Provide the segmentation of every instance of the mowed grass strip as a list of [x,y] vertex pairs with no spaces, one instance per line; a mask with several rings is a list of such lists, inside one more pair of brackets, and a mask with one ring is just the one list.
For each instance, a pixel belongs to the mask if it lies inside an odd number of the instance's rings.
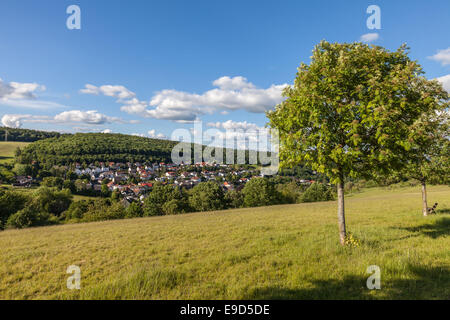
[[[57,226],[0,232],[0,298],[7,299],[266,299],[450,299],[450,188],[445,186],[429,187],[429,202],[439,202],[437,215],[424,218],[421,214],[421,195],[418,187],[393,190],[371,189],[348,197],[346,204],[348,229],[363,242],[359,248],[340,247],[337,232],[337,206],[335,202],[325,202],[230,210],[224,211]],[[81,290],[68,290],[66,268],[71,265],[78,265],[81,269]],[[378,265],[381,269],[381,290],[368,290],[366,268],[371,265]]]
[[15,149],[16,151],[17,147],[23,148],[30,143],[26,142],[6,142],[2,141],[4,142],[0,142],[0,163],[12,162],[14,157]]

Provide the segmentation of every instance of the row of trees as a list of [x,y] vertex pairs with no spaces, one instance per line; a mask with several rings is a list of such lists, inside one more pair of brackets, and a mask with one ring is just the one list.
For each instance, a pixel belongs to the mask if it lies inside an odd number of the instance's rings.
[[110,197],[99,198],[90,200],[73,201],[72,193],[60,183],[52,184],[58,180],[52,177],[47,181],[49,186],[44,185],[29,194],[22,191],[0,190],[0,230],[4,228],[21,228],[67,222],[86,222],[137,217],[179,214],[190,212],[201,212],[231,208],[252,207],[289,203],[323,201],[332,200],[334,196],[333,191],[325,185],[316,183],[305,189],[294,182],[281,183],[265,178],[256,178],[249,181],[242,189],[225,192],[219,184],[213,181],[201,183],[189,191],[178,187],[157,183],[142,204],[138,202],[133,202],[127,205],[118,192],[113,192]]
[[364,178],[380,180],[392,175],[415,178],[421,180],[423,193],[423,214],[427,216],[426,183],[431,180],[448,182],[450,171],[448,118],[449,96],[440,83],[426,79],[420,65],[408,57],[408,48],[403,45],[393,52],[381,47],[358,43],[342,44],[323,41],[315,47],[309,66],[303,62],[298,69],[294,85],[287,87],[283,93],[287,99],[267,114],[270,126],[279,130],[280,138],[280,161],[282,166],[289,167],[302,164],[326,175],[337,186],[338,202],[338,224],[341,244],[345,244],[346,230],[344,207],[344,184],[347,178]]
[[57,132],[52,132],[42,131],[27,129],[14,128],[0,127],[0,141],[12,141],[31,142],[54,137],[59,137],[61,134]]

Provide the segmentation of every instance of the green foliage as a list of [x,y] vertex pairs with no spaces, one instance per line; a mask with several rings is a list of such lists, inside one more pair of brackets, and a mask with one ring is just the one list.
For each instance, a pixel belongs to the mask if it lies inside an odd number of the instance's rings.
[[209,181],[210,182],[201,183],[195,186],[191,191],[189,197],[189,205],[196,211],[205,211],[220,210],[225,208],[226,203],[224,197],[224,193],[221,187],[215,182]]
[[302,63],[299,68],[294,85],[285,89],[284,95],[288,98],[268,114],[271,126],[279,129],[280,139],[280,157],[281,165],[286,166],[305,164],[315,170],[326,174],[333,183],[344,182],[345,177],[369,176],[384,174],[401,168],[410,155],[411,143],[411,129],[423,113],[441,110],[448,105],[448,95],[437,81],[428,81],[422,76],[423,72],[419,64],[408,57],[407,47],[401,46],[396,52],[391,52],[381,47],[357,43],[345,44],[321,42],[314,50],[310,65]]
[[92,163],[96,161],[131,162],[138,161],[142,162],[147,161],[170,161],[171,157],[171,151],[176,142],[164,140],[153,139],[121,134],[88,133],[88,134],[76,133],[78,134],[63,135],[53,138],[37,141],[25,147],[22,151],[20,162],[27,164],[34,160],[41,164],[42,167],[49,168],[54,165],[67,165],[75,162],[84,163]]
[[0,127],[0,141],[5,141],[5,131],[8,130],[8,141],[16,141],[31,142],[43,139],[60,136],[61,134],[57,132],[51,132],[41,131],[26,129],[14,128],[10,128]]
[[29,198],[24,194],[18,192],[12,191],[6,190],[8,191],[0,191],[0,230],[3,229],[9,217],[18,211],[24,208],[25,205]]
[[73,197],[70,191],[66,189],[62,190],[58,190],[54,188],[50,188],[43,186],[45,187],[41,187],[34,192],[32,196],[32,201],[37,204],[40,209],[40,211],[45,212],[52,214],[56,216],[60,216],[62,212],[68,209],[72,201]]
[[314,183],[309,186],[309,188],[300,196],[301,202],[312,202],[325,201],[334,200],[332,189],[320,183]]
[[123,206],[120,202],[115,202],[111,203],[108,199],[99,200],[93,201],[89,204],[88,212],[84,213],[83,217],[80,221],[87,222],[110,220],[121,219],[125,218],[126,214],[125,208]]
[[55,187],[61,190],[64,184],[64,179],[63,179],[60,177],[55,177],[49,176],[51,177],[45,177],[42,182],[41,184],[42,186],[51,187]]
[[302,188],[299,186],[293,181],[286,183],[277,184],[276,189],[279,195],[280,203],[291,204],[293,203],[297,203],[302,193]]
[[136,202],[132,202],[126,209],[126,211],[125,218],[129,218],[142,217],[143,215],[143,210],[140,204]]
[[144,216],[150,216],[163,215],[164,213],[162,208],[165,203],[171,200],[176,199],[181,199],[182,197],[181,191],[179,189],[169,185],[163,185],[158,183],[153,186],[152,190],[149,194],[145,199],[143,208],[144,212]]
[[18,228],[18,229],[36,226],[41,226],[56,223],[57,220],[53,217],[47,212],[40,211],[41,208],[37,202],[33,201],[29,203],[23,208],[9,217],[6,226],[8,228]]
[[270,205],[277,204],[280,202],[280,196],[276,190],[274,184],[267,179],[261,178],[254,178],[247,182],[242,190],[244,206],[247,207],[254,207]]
[[185,200],[183,199],[172,199],[165,203],[162,207],[162,212],[167,215],[170,215],[183,213],[188,211],[188,207]]
[[16,163],[14,166],[13,172],[18,176],[27,176],[32,174],[32,169],[30,165],[27,165]]
[[225,200],[228,208],[240,208],[243,206],[244,200],[242,192],[241,192],[237,190],[231,190],[225,193]]
[[63,214],[66,221],[78,221],[82,219],[84,215],[89,209],[89,204],[86,200],[82,200],[80,201],[76,201],[71,203],[69,207]]

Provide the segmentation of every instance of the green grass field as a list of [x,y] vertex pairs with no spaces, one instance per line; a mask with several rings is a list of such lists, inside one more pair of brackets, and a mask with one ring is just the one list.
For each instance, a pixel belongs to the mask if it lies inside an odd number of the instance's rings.
[[0,163],[10,162],[13,161],[14,157],[14,153],[17,147],[23,148],[24,147],[30,143],[26,142],[6,142],[2,141],[4,142],[0,142]]
[[[438,299],[450,299],[450,188],[443,186],[429,187],[429,202],[438,202],[440,210],[436,216],[422,217],[420,191],[418,187],[391,190],[375,188],[348,197],[346,204],[348,229],[363,243],[357,248],[342,247],[338,244],[336,202],[328,202],[230,210],[227,211],[67,225],[0,232],[0,298],[44,299],[49,298],[80,299]],[[81,290],[68,291],[66,270],[69,265],[78,265],[81,269]],[[365,282],[370,275],[365,271],[369,265],[378,265],[381,269],[381,290],[368,290]]]

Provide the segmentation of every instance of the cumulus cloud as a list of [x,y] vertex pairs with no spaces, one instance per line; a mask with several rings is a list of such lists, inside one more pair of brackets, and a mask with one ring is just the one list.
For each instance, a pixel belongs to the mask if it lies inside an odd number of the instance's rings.
[[150,138],[163,139],[167,139],[167,136],[161,133],[156,133],[156,130],[154,129],[148,131],[148,135]]
[[450,46],[449,48],[440,50],[434,55],[429,57],[431,59],[439,62],[443,65],[450,65]]
[[80,122],[88,124],[102,124],[114,122],[120,122],[120,118],[109,117],[94,110],[87,111],[75,110],[66,111],[59,114],[54,117],[55,122],[69,123],[70,122]]
[[115,117],[109,117],[94,110],[88,111],[73,110],[62,112],[52,117],[50,116],[45,116],[25,114],[5,114],[2,118],[2,123],[4,126],[18,128],[22,126],[24,122],[35,123],[67,124],[74,123],[93,125],[99,125],[109,123],[126,123],[122,119]]
[[211,122],[206,125],[209,127],[213,127],[218,129],[231,130],[236,130],[240,129],[245,130],[253,129],[254,130],[259,130],[264,128],[260,127],[253,123],[250,123],[246,121],[241,122],[237,122],[230,120],[228,120],[224,122]]
[[112,130],[110,129],[104,129],[106,130],[102,130],[101,133],[112,133]]
[[366,33],[368,34],[364,34],[360,37],[360,41],[368,43],[373,42],[379,39],[379,34],[377,33]]
[[19,100],[36,99],[35,91],[41,91],[45,90],[45,86],[34,83],[26,83],[12,82],[6,83],[0,78],[0,99],[5,100]]
[[445,90],[450,93],[450,74],[448,75],[437,78],[438,81],[441,82]]
[[84,89],[81,89],[80,92],[86,94],[91,94],[98,95],[102,94],[106,96],[114,97],[121,101],[128,99],[131,99],[135,97],[135,93],[129,90],[125,87],[120,85],[105,85],[98,87],[94,85],[88,84],[86,84]]
[[[168,89],[157,92],[148,102],[139,99],[130,91],[122,86],[105,86],[97,87],[92,85],[88,85],[80,92],[94,94],[100,94],[100,93],[118,98],[118,102],[122,103],[121,110],[127,113],[149,118],[171,120],[181,122],[192,122],[198,119],[199,116],[215,112],[226,113],[235,110],[244,110],[255,113],[262,113],[272,108],[283,100],[282,93],[287,84],[277,85],[273,85],[268,88],[262,89],[249,82],[246,78],[239,76],[233,78],[226,76],[213,81],[214,88],[201,94],[187,92]],[[104,87],[109,88],[115,87],[115,90],[109,89],[109,94],[105,94]],[[117,94],[121,92],[118,88],[125,89],[127,93]]]

